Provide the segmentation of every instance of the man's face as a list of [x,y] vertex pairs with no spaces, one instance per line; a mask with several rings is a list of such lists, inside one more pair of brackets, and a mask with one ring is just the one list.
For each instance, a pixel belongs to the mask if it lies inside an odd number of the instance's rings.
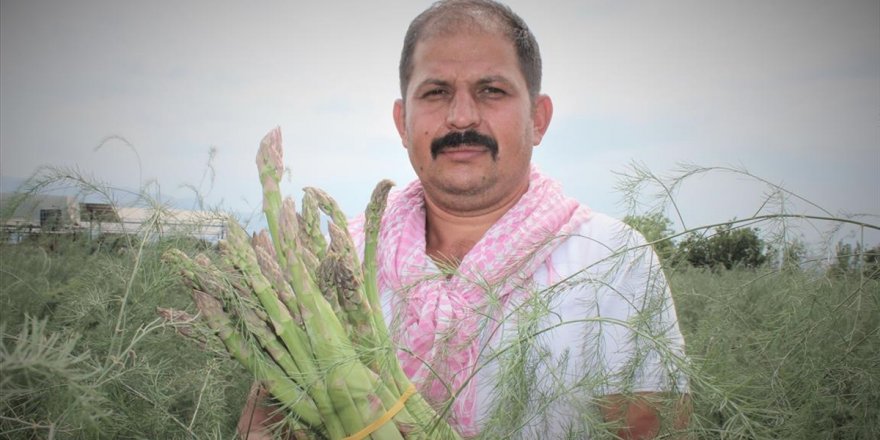
[[397,100],[394,111],[395,122],[411,162],[429,197],[436,201],[468,201],[463,210],[485,210],[512,197],[518,197],[527,187],[532,148],[539,143],[548,124],[553,109],[547,96],[538,96],[533,107],[512,43],[501,35],[485,32],[460,32],[455,35],[432,36],[417,43],[413,56],[413,70],[404,101]]

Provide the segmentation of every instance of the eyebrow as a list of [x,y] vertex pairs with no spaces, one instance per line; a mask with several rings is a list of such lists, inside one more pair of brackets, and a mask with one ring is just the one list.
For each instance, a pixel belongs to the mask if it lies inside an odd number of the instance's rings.
[[483,77],[477,81],[477,85],[484,85],[492,83],[502,83],[513,87],[513,82],[509,80],[505,77],[500,75],[493,75],[491,76]]
[[427,86],[448,86],[451,84],[447,81],[433,78],[428,78],[417,85],[415,89],[418,89]]
[[[484,85],[494,83],[502,83],[513,87],[513,82],[501,75],[492,75],[484,77],[477,80],[476,85]],[[440,86],[445,87],[450,86],[451,82],[435,78],[428,78],[417,85],[415,90],[427,86]]]

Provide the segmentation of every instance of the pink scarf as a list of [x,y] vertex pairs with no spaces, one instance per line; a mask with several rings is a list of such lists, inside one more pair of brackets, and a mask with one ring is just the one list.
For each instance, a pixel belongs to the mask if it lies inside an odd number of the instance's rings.
[[[465,438],[478,434],[476,423],[476,380],[470,379],[475,371],[482,337],[490,319],[489,303],[504,304],[515,290],[526,283],[561,241],[552,239],[571,233],[589,217],[589,209],[564,196],[558,183],[542,175],[532,167],[529,188],[516,205],[494,224],[467,254],[452,277],[442,275],[426,253],[426,222],[423,187],[417,180],[390,196],[380,232],[378,250],[378,279],[380,292],[394,292],[391,304],[394,318],[389,320],[390,334],[399,347],[398,356],[405,372],[418,387],[423,396],[437,409],[442,409],[455,397],[447,419]],[[363,240],[363,215],[350,224],[353,238]]]

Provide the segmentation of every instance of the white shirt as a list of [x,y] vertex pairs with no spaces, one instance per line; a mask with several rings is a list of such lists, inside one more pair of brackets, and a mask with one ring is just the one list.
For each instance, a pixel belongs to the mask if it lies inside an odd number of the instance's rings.
[[[590,431],[602,420],[595,404],[595,396],[632,392],[670,391],[686,392],[687,380],[679,368],[684,365],[684,340],[679,330],[671,294],[656,255],[641,235],[619,221],[603,214],[593,213],[577,232],[563,240],[532,278],[533,284],[503,306],[498,333],[484,331],[480,358],[476,375],[478,420],[484,438],[560,439],[589,437]],[[383,312],[391,324],[390,292],[382,292]]]
[[[688,382],[679,369],[684,361],[684,341],[678,327],[672,296],[656,255],[641,236],[621,222],[603,214],[594,213],[576,234],[566,239],[535,274],[536,295],[519,303],[530,303],[531,310],[520,314],[540,317],[530,330],[520,330],[520,322],[536,321],[530,316],[504,323],[502,340],[489,344],[490,350],[481,360],[487,362],[487,368],[478,374],[478,412],[484,428],[506,438],[511,429],[509,413],[521,410],[520,420],[523,426],[513,438],[585,438],[601,418],[593,400],[594,396],[631,392],[672,391],[684,392]],[[525,355],[506,355],[499,361],[490,361],[492,354],[509,347],[518,334],[539,333]],[[529,395],[523,405],[515,402],[516,394]],[[515,380],[524,380],[518,391],[511,383]]]
[[[651,391],[687,392],[687,380],[680,368],[685,361],[684,346],[669,288],[656,255],[642,236],[621,222],[604,214],[593,213],[589,220],[560,244],[532,277],[533,284],[504,304],[503,311],[492,314],[501,323],[493,333],[493,325],[486,325],[481,342],[482,350],[476,374],[478,421],[484,438],[560,439],[569,438],[584,439],[602,422],[594,397],[601,395]],[[383,312],[388,323],[392,322],[390,292],[382,292]]]

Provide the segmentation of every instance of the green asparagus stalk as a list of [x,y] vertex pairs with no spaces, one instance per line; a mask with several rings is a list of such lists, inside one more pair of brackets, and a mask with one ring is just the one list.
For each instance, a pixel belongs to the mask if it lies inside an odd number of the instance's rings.
[[[194,302],[207,323],[218,335],[231,354],[259,377],[265,376],[268,385],[280,393],[276,397],[295,412],[297,416],[309,424],[317,426],[321,424],[317,409],[311,399],[303,393],[300,387],[292,381],[289,368],[280,369],[269,363],[262,363],[228,317],[223,310],[222,302],[212,294],[205,293],[203,289],[209,289],[213,292],[221,292],[225,290],[221,281],[214,278],[205,263],[203,254],[194,261],[178,250],[172,249],[164,254],[163,258],[179,267],[184,279],[191,288]],[[259,319],[254,312],[247,315],[250,319]],[[261,321],[261,327],[265,327],[265,321]],[[274,336],[266,340],[275,340]]]
[[[388,180],[382,180],[375,188],[365,212],[364,239],[364,258],[362,271],[363,277],[364,294],[369,307],[378,313],[371,313],[371,317],[378,339],[389,344],[386,354],[389,365],[398,365],[396,354],[390,345],[390,339],[382,312],[382,306],[379,299],[376,257],[377,247],[381,218],[384,212],[389,192],[394,184]],[[404,385],[410,381],[396,381],[400,392],[405,389]]]
[[314,245],[309,235],[310,231],[305,218],[298,213],[296,213],[297,223],[299,230],[297,236],[299,240],[299,245],[304,263],[310,273],[315,273],[320,263],[320,259],[315,252],[323,252],[319,245]]
[[[310,289],[315,284],[309,280],[301,284],[302,290],[296,294],[311,345],[312,353],[316,359],[319,369],[327,373],[326,389],[329,400],[325,401],[322,393],[316,389],[315,401],[322,414],[332,412],[338,416],[341,425],[350,433],[367,424],[369,419],[377,417],[375,413],[381,414],[383,406],[374,405],[367,407],[368,398],[377,386],[376,380],[366,375],[366,368],[358,362],[350,365],[347,380],[337,379],[339,365],[352,364],[357,359],[348,342],[337,337],[344,333],[339,322],[332,313],[328,311],[329,305],[323,297],[315,294],[317,289]],[[296,233],[297,229],[290,223],[292,206],[287,205],[281,211],[278,231],[285,244],[289,264],[297,265],[300,270],[304,269],[295,253]],[[248,255],[249,248],[243,244],[243,232],[233,226],[224,249],[229,249],[229,254],[237,256],[233,262],[238,268],[253,267],[253,263]],[[268,289],[261,288],[261,281],[257,271],[244,269],[252,283],[255,292],[262,301],[272,301],[264,298]],[[351,396],[352,383],[364,387],[357,390],[359,396],[368,396],[357,400]],[[277,312],[271,304],[267,309],[271,318]],[[379,429],[384,431],[393,438],[391,427]],[[310,388],[323,387],[325,383],[317,382]],[[289,348],[293,345],[287,339],[285,341]],[[297,345],[293,351],[300,351]],[[375,397],[376,402],[381,400]],[[286,319],[282,317],[273,319]]]
[[[310,318],[314,316],[315,309],[322,304],[314,298],[317,287],[300,255],[299,243],[296,237],[297,230],[295,210],[290,201],[286,209],[282,209],[279,184],[283,170],[280,130],[276,129],[263,138],[257,157],[257,163],[263,188],[264,210],[279,264],[286,269],[286,276],[297,296],[301,296],[297,302],[304,321],[318,321]],[[341,416],[335,411],[345,413],[345,420],[351,423],[364,422],[352,420],[355,414],[351,410],[354,406],[347,389],[343,389],[336,383],[326,384],[320,381],[315,381],[312,388],[317,396],[316,403],[322,414],[334,421],[334,432],[330,436],[339,437],[337,428],[343,432]],[[327,333],[328,327],[338,333],[343,332],[337,320],[330,318],[317,329],[309,329],[312,352],[317,358],[327,360],[327,353],[318,353],[317,347],[324,346],[318,340],[320,336],[330,337],[332,333]],[[239,235],[230,233],[230,237],[243,253],[243,248],[233,235]],[[284,341],[295,351],[301,351],[303,347]],[[342,406],[334,409],[331,399]],[[337,341],[331,347],[338,347],[342,341]]]
[[302,224],[305,230],[304,237],[308,237],[308,246],[316,257],[320,260],[324,259],[326,248],[326,241],[320,227],[321,223],[320,216],[320,211],[318,207],[317,202],[314,197],[307,192],[305,192],[302,199]]
[[290,377],[302,383],[301,375],[290,354],[277,338],[268,324],[270,318],[264,309],[257,308],[255,304],[248,305],[250,294],[247,290],[228,282],[226,273],[219,271],[204,254],[199,254],[191,260],[184,254],[175,250],[171,250],[166,254],[166,258],[175,259],[181,266],[190,268],[185,274],[192,289],[209,293],[220,301],[224,301],[220,297],[226,298],[228,312],[240,318],[246,325],[248,330]]
[[[256,339],[264,349],[284,371],[287,375],[295,380],[301,377],[299,369],[288,351],[277,338],[267,323],[267,314],[261,309],[244,305],[248,297],[241,297],[242,301],[238,303],[239,307],[231,308],[231,312],[242,320],[248,330]],[[213,269],[213,266],[204,254],[198,254],[193,260],[200,270],[193,272],[196,287],[202,291],[221,292],[227,291],[222,279],[223,273]],[[227,294],[223,297],[232,298],[231,294]]]
[[[331,380],[328,392],[342,395],[355,389],[362,396],[374,396],[377,389],[381,390],[382,386],[367,368],[359,362],[349,339],[345,337],[344,328],[321,293],[302,260],[294,207],[290,201],[278,212],[273,212],[271,204],[269,209],[264,209],[266,215],[278,215],[277,228],[268,228],[276,249],[287,264],[286,274],[300,305],[304,323],[311,342],[311,346],[319,367],[330,375],[343,364],[349,368],[348,387],[340,386],[343,382]],[[273,142],[280,142],[280,135],[269,135],[269,144],[263,142],[257,156],[268,155],[273,157],[256,160],[258,164],[272,163],[276,165],[261,167],[261,181],[278,182],[282,171],[280,163],[280,145],[269,145]],[[307,189],[305,191],[315,193],[318,206],[327,213],[343,230],[347,230],[345,217],[331,198],[319,190]],[[397,402],[394,393],[380,392],[377,404],[384,397],[383,405],[390,406]],[[277,191],[277,186],[264,186],[264,192]],[[280,196],[264,195],[264,200],[278,200]],[[351,386],[356,385],[370,385],[360,390]],[[348,236],[347,248],[354,250]],[[389,430],[383,426],[380,430]]]
[[[388,367],[384,380],[390,388],[396,386],[399,393],[411,386],[411,382],[403,370],[396,356],[396,351],[390,339],[387,325],[381,312],[382,308],[379,298],[377,272],[377,260],[378,236],[389,193],[394,183],[388,180],[384,180],[377,183],[365,212],[363,274],[365,295],[369,304],[378,313],[372,313],[373,327],[377,333],[377,339],[384,343],[385,363]],[[409,438],[444,439],[460,439],[459,435],[446,423],[441,419],[430,405],[420,394],[416,394],[406,401],[406,407],[409,413],[415,420],[414,426],[419,430],[411,432]]]
[[357,338],[359,345],[373,350],[377,347],[376,332],[373,325],[372,316],[376,315],[365,297],[363,278],[358,266],[354,249],[347,232],[341,230],[332,222],[328,227],[331,238],[330,252],[325,260],[325,270],[332,274],[333,283],[336,287],[339,302],[355,332],[352,336]]
[[[389,193],[394,184],[389,180],[383,180],[377,184],[365,212],[365,237],[363,271],[367,298],[372,307],[377,310],[381,310],[381,304],[379,303],[376,256],[378,244],[378,236]],[[378,315],[379,324],[384,324],[376,327],[386,328],[383,317]]]
[[[351,321],[366,329],[367,324],[374,331],[369,340],[362,341],[383,354],[385,359],[370,357],[364,360],[369,366],[378,363],[384,366],[374,369],[381,374],[381,383],[390,390],[391,395],[399,396],[412,384],[400,366],[388,334],[378,295],[376,268],[376,250],[380,223],[390,190],[393,185],[392,181],[384,180],[377,185],[366,210],[364,270],[357,263],[357,254],[347,230],[347,221],[333,198],[322,191],[314,188],[307,188],[306,191],[315,197],[322,211],[332,219],[328,227],[331,237],[328,255],[341,254],[343,263],[338,265],[346,275],[340,277],[343,284],[350,283],[345,290],[352,296],[346,300],[355,300],[359,306],[350,310],[344,307]],[[418,393],[406,401],[406,411],[394,420],[400,425],[410,425],[423,427],[424,431],[411,431],[407,438],[446,439],[457,439],[457,435],[436,413],[433,409]],[[358,321],[365,318],[369,323]],[[357,284],[359,289],[350,288]]]
[[279,367],[272,363],[263,362],[260,357],[235,329],[231,321],[224,312],[220,301],[207,293],[194,289],[192,295],[197,308],[203,315],[207,324],[214,330],[226,346],[230,354],[251,371],[255,372],[276,399],[286,406],[292,409],[298,419],[317,430],[322,424],[326,427],[326,422],[319,414],[313,403],[302,394],[296,385]]
[[353,241],[347,230],[347,220],[334,199],[322,191],[314,188],[306,188],[307,198],[315,200],[322,211],[332,219],[327,225],[330,238],[330,244],[319,275],[323,277],[326,283],[334,286],[342,309],[353,331],[351,335],[353,342],[362,349],[362,354],[370,354],[364,360],[369,365],[376,364],[375,351],[378,347],[377,333],[373,320],[373,308],[365,296],[363,275]]
[[261,230],[253,234],[251,241],[251,246],[256,249],[257,248],[262,248],[273,260],[277,258],[277,254],[275,250],[269,234],[265,229],[261,229]]
[[326,256],[319,269],[319,281],[326,296],[337,295],[333,300],[339,308],[338,313],[352,344],[362,363],[376,373],[381,373],[381,365],[377,357],[377,343],[370,319],[367,312],[357,304],[351,300],[353,291],[361,288],[353,278],[350,268],[345,265],[345,258],[341,255],[330,251]]
[[[376,394],[377,389],[381,390],[381,385],[366,367],[360,363],[349,339],[345,337],[344,327],[312,278],[303,279],[294,274],[305,272],[305,268],[297,253],[295,233],[299,230],[290,222],[292,206],[288,205],[282,210],[279,231],[281,236],[274,239],[283,241],[287,256],[286,260],[291,270],[287,272],[288,280],[292,283],[299,281],[294,289],[298,301],[314,355],[321,370],[326,372],[328,392],[332,401],[336,404],[342,420],[347,426],[365,426],[369,421],[381,415],[385,404],[390,407],[396,399],[389,393]],[[381,431],[389,439],[397,438],[399,434],[391,423],[377,430],[377,436]],[[356,421],[355,411],[364,419]],[[344,371],[344,377],[338,377]]]
[[[261,141],[256,160],[263,192],[263,210],[271,236],[276,238],[279,234],[279,213],[281,206],[280,180],[283,173],[283,154],[280,129],[276,127],[265,136]],[[285,257],[281,243],[277,239],[274,243],[277,258],[281,259]],[[279,261],[283,267],[283,262]]]
[[284,259],[278,259],[280,265],[286,269],[286,278],[295,291],[318,289],[314,275],[319,263],[310,250],[305,247],[299,233],[298,217],[293,199],[287,196],[284,200],[279,216],[279,228],[278,235],[271,235],[274,242],[280,242],[285,251]]
[[262,321],[269,322],[269,318],[265,311],[259,306],[259,302],[254,296],[238,274],[233,275],[232,269],[228,268],[224,271],[220,269],[204,254],[200,252],[193,259],[199,269],[195,272],[199,286],[206,292],[210,292],[224,303],[227,311],[235,315],[240,315],[240,310],[248,310],[253,313]]
[[[337,226],[334,221],[328,224],[331,239],[327,256],[322,263],[324,270],[332,266],[333,282],[339,290],[348,294],[339,298],[347,315],[348,321],[365,332],[371,332],[367,338],[360,338],[353,333],[350,337],[360,349],[364,363],[380,375],[383,386],[388,388],[386,396],[399,396],[410,386],[410,382],[403,373],[387,335],[381,315],[381,306],[375,310],[366,298],[362,273],[358,268],[356,251],[348,233]],[[394,419],[400,427],[412,427],[418,425],[417,420],[421,420],[421,426],[427,426],[436,422],[436,413],[420,395],[411,397],[406,403],[407,410]],[[380,184],[371,202],[371,211],[377,219],[381,216],[386,198],[392,184],[389,180]],[[408,438],[456,438],[447,424],[441,423],[446,429],[430,433],[423,432],[419,435],[414,427],[409,431]],[[337,206],[328,195],[315,191],[323,201],[325,213],[332,218],[342,218],[337,211]],[[375,325],[381,325],[380,329],[385,330],[383,340],[378,339]],[[375,304],[379,304],[377,294]],[[377,235],[378,229],[372,231]]]
[[[232,303],[226,312],[233,314],[241,319],[247,332],[254,338],[277,365],[285,376],[296,381],[292,383],[275,382],[284,384],[287,388],[294,387],[301,395],[302,405],[291,407],[289,402],[282,404],[294,413],[295,418],[286,421],[296,438],[302,438],[303,432],[312,431],[322,437],[326,437],[326,431],[323,426],[302,426],[299,419],[304,416],[307,420],[316,419],[321,420],[314,402],[300,386],[303,377],[288,350],[276,337],[268,323],[269,319],[265,311],[254,304],[251,293],[227,273],[216,268],[207,256],[199,253],[193,260],[195,266],[179,251],[171,250],[166,258],[178,260],[178,266],[193,268],[187,271],[188,283],[194,291],[206,290],[218,293]],[[279,377],[277,369],[266,363],[263,369],[268,368],[269,374]],[[252,366],[250,368],[258,379],[263,375]],[[308,405],[306,414],[301,414],[303,405]]]
[[[314,400],[331,438],[343,437],[345,433],[342,422],[334,408],[326,386],[319,375],[315,364],[311,362],[312,355],[303,343],[308,338],[298,332],[299,328],[286,307],[273,290],[271,283],[261,273],[253,248],[247,244],[247,236],[237,224],[229,224],[228,240],[220,242],[224,258],[244,274],[252,290],[259,300],[272,322],[272,327],[296,360],[303,376],[303,385]],[[303,317],[304,324],[307,319]]]
[[[364,268],[362,272],[356,263],[357,255],[350,237],[347,232],[347,221],[334,199],[324,192],[315,188],[306,188],[305,191],[316,199],[320,208],[333,222],[327,225],[331,235],[330,247],[339,252],[348,255],[353,264],[352,271],[355,278],[364,280],[361,284],[365,290],[362,294],[365,298],[362,303],[365,307],[354,313],[368,312],[375,333],[371,340],[376,341],[377,347],[382,346],[385,357],[384,362],[379,362],[387,367],[379,368],[383,385],[390,388],[393,395],[399,396],[410,386],[411,382],[401,368],[387,331],[387,326],[382,315],[378,294],[376,271],[376,249],[381,218],[393,183],[386,180],[379,183],[374,191],[366,211]],[[419,395],[413,395],[406,403],[407,410],[395,420],[402,425],[412,424],[426,428],[421,434],[431,439],[442,438],[456,439],[458,435],[444,422],[437,415],[431,406]],[[408,438],[419,438],[417,432],[411,432]],[[339,232],[334,236],[333,231]]]
[[314,187],[304,187],[304,192],[314,199],[320,210],[330,217],[331,221],[344,230],[348,231],[347,223],[347,219],[343,212],[339,207],[335,200],[322,190]]
[[[304,328],[301,313],[293,291],[285,279],[281,269],[272,255],[272,247],[267,236],[265,235],[265,231],[261,231],[254,243],[253,248],[258,264],[263,275],[267,278],[279,299],[286,306],[287,310],[300,329]],[[307,336],[304,331],[296,332],[302,344],[308,344]]]
[[342,307],[336,283],[336,259],[334,255],[328,254],[321,262],[316,270],[316,279],[319,288],[325,299],[330,305],[343,327],[346,334],[353,335],[354,331],[350,321],[347,317],[346,312]]

